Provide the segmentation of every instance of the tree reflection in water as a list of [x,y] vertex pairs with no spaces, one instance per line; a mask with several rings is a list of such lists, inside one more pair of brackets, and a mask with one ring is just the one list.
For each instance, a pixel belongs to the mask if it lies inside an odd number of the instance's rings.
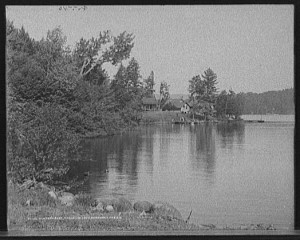
[[[106,194],[124,194],[131,186],[131,192],[138,184],[138,172],[142,171],[149,175],[153,175],[154,157],[159,158],[159,167],[163,169],[169,168],[168,162],[178,144],[188,151],[186,157],[191,165],[193,171],[199,172],[203,174],[203,179],[211,184],[214,183],[215,168],[216,162],[216,141],[220,141],[221,148],[232,148],[233,143],[244,144],[245,124],[232,123],[218,124],[208,123],[194,126],[186,125],[179,125],[151,126],[117,135],[103,138],[87,139],[82,143],[83,149],[81,156],[82,161],[73,164],[71,173],[83,178],[85,172],[89,172],[88,181],[79,189],[86,192],[94,192]],[[107,168],[109,172],[105,172]]]
[[[126,192],[126,188],[136,184],[137,180],[137,164],[138,154],[143,142],[141,134],[137,131],[131,131],[124,134],[101,138],[87,139],[82,143],[83,149],[81,153],[82,161],[76,162],[73,166],[70,174],[77,174],[79,177],[84,175],[84,173],[90,173],[88,179],[83,186],[81,186],[79,190],[92,193],[103,193],[104,195],[115,194],[121,194]],[[150,141],[146,141],[146,148],[153,148]],[[145,134],[145,136],[149,135],[149,140],[153,131]],[[112,188],[109,186],[115,186]]]
[[217,133],[221,138],[221,147],[224,148],[232,148],[235,141],[238,145],[244,144],[245,134],[245,124],[241,122],[242,123],[218,123],[216,127]]
[[192,165],[192,168],[198,171],[201,170],[204,174],[204,179],[210,183],[214,183],[215,161],[215,131],[213,125],[209,123],[202,125],[190,126],[190,133],[191,131],[190,138],[189,146],[190,152],[190,161]]

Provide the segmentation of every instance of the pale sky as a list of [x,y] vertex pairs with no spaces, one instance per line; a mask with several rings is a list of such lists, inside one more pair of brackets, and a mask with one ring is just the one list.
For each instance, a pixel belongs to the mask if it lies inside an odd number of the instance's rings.
[[[188,80],[194,76],[203,73],[209,66],[218,76],[218,90],[227,90],[231,88],[236,92],[262,92],[293,87],[294,83],[294,5],[220,5],[140,6],[87,6],[87,10],[59,10],[59,6],[7,6],[6,15],[9,20],[13,21],[15,26],[19,28],[23,25],[28,34],[37,40],[46,37],[47,31],[51,30],[60,25],[68,40],[68,44],[72,46],[81,38],[89,39],[93,36],[97,37],[100,31],[110,30],[115,36],[124,31],[135,34],[135,44],[131,54],[140,64],[142,78],[148,77],[153,69],[155,78],[157,93],[160,81],[166,81],[170,86],[170,94],[188,94]],[[106,65],[105,67],[111,77],[116,73],[116,68]]]

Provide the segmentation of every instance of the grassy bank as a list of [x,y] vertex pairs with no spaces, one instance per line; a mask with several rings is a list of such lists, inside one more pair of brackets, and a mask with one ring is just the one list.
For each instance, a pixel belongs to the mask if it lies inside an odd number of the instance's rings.
[[[20,231],[24,232],[45,231],[95,231],[99,232],[116,231],[186,231],[196,232],[198,231],[221,230],[276,230],[273,225],[256,224],[233,226],[197,225],[187,222],[186,220],[155,212],[148,213],[142,212],[132,209],[128,210],[120,208],[116,208],[112,211],[100,211],[97,207],[93,206],[94,200],[91,195],[85,194],[77,194],[73,206],[67,206],[49,196],[47,189],[30,189],[20,190],[18,186],[9,183],[8,188],[8,227],[9,231]],[[104,200],[103,202],[108,202],[111,200]]]
[[186,223],[184,220],[162,216],[157,214],[143,213],[134,210],[126,211],[117,211],[117,209],[111,212],[99,211],[92,206],[94,200],[90,195],[84,194],[78,194],[72,206],[66,206],[49,196],[47,189],[29,189],[21,190],[15,185],[9,183],[8,190],[8,222],[9,230],[30,231],[119,231],[136,231],[151,230],[155,231],[162,230],[200,230],[201,228],[193,224]]

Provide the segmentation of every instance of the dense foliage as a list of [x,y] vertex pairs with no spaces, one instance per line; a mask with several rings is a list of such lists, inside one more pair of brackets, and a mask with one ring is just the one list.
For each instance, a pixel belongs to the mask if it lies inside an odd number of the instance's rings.
[[213,71],[212,69],[208,68],[201,76],[199,75],[194,76],[190,81],[189,79],[189,87],[190,99],[192,103],[192,113],[201,113],[206,116],[204,117],[210,116],[214,116],[215,112],[214,107],[216,103],[217,94],[217,90],[216,86],[217,82],[217,76]]
[[243,93],[238,93],[237,95],[234,91],[230,90],[228,94],[224,89],[218,96],[217,98],[215,107],[216,111],[218,117],[224,118],[228,117],[232,117],[236,119],[240,117],[239,116],[243,114],[243,112],[245,100]]
[[[7,75],[8,170],[9,176],[13,181],[20,182],[30,179],[51,183],[58,180],[68,172],[70,164],[69,156],[78,150],[80,137],[103,133],[110,134],[125,128],[139,121],[141,108],[141,99],[144,92],[137,62],[133,57],[126,68],[121,64],[119,70],[114,79],[110,79],[102,67],[103,63],[109,63],[116,65],[129,58],[133,43],[134,36],[125,32],[116,37],[110,35],[109,31],[101,32],[98,38],[86,39],[81,38],[73,50],[66,46],[66,38],[59,27],[47,33],[46,38],[39,41],[32,39],[23,27],[19,29],[15,28],[12,22],[7,21],[6,33],[7,45],[6,51]],[[77,160],[74,156],[72,160]]]
[[228,118],[232,117],[237,119],[243,112],[245,100],[244,95],[241,93],[237,94],[231,90],[228,93],[224,90],[218,94],[216,84],[217,86],[217,76],[212,69],[208,68],[201,76],[199,75],[193,77],[189,82],[189,86],[190,100],[192,103],[192,113],[202,113],[206,119],[210,117]]

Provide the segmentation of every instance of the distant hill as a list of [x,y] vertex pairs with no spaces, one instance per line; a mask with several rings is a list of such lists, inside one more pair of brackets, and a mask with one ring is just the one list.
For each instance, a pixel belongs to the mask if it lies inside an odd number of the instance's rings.
[[271,91],[260,93],[251,93],[253,92],[243,93],[245,98],[245,102],[243,114],[294,114],[294,88],[289,88],[291,89],[287,89],[276,91]]

